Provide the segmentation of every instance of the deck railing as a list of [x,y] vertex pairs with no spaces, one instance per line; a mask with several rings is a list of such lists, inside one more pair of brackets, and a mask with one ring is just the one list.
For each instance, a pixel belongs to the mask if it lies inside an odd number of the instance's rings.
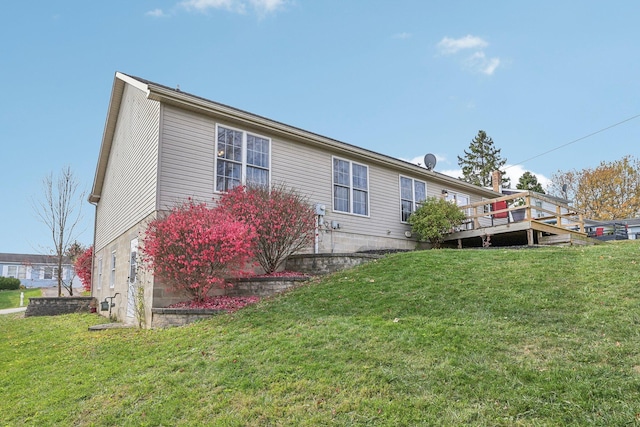
[[532,191],[526,191],[460,206],[468,217],[460,230],[475,229],[507,224],[514,222],[533,220],[585,233],[583,215],[568,204]]

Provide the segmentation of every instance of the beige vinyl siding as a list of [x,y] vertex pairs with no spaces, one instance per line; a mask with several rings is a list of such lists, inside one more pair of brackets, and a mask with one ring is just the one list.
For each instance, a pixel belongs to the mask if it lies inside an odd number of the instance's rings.
[[215,121],[204,116],[164,105],[162,111],[162,137],[159,182],[159,209],[169,208],[182,201],[187,197],[191,197],[196,200],[209,201],[213,198],[214,180],[214,157]]
[[[325,222],[334,220],[340,223],[340,232],[368,235],[381,237],[404,238],[404,232],[411,229],[400,221],[400,204],[398,180],[399,172],[369,163],[357,157],[342,153],[324,151],[310,146],[274,138],[272,150],[272,183],[284,183],[309,196],[310,203],[320,203],[326,206]],[[369,217],[333,211],[332,164],[333,156],[368,166],[369,170]]]
[[156,194],[159,115],[160,106],[158,102],[147,100],[143,92],[129,85],[125,85],[121,107],[118,118],[101,197],[96,209],[96,229],[95,244],[98,251],[122,234],[142,218],[154,211]]
[[[160,110],[160,133],[158,199],[157,208],[166,209],[187,198],[208,202],[217,196],[215,189],[215,132],[218,125],[256,134],[271,139],[271,159],[270,180],[272,185],[282,184],[296,189],[307,196],[310,202],[324,204],[326,208],[325,222],[337,221],[341,228],[333,232],[374,237],[407,240],[404,233],[412,228],[401,221],[399,177],[401,175],[426,182],[428,196],[440,196],[443,186],[429,181],[428,177],[414,175],[401,168],[365,159],[346,150],[337,150],[322,148],[297,140],[284,139],[281,135],[260,127],[250,126],[228,119],[220,120],[215,117],[186,110],[173,106],[163,104]],[[369,179],[369,216],[363,216],[334,211],[332,178],[333,156],[367,166]],[[451,187],[450,190],[468,194],[473,202],[481,198],[466,191]]]
[[325,204],[329,213],[332,199],[332,187],[331,183],[332,165],[331,154],[313,147],[273,138],[272,143],[272,176],[271,181],[273,185],[284,184],[297,190],[306,195],[311,203],[318,203]]

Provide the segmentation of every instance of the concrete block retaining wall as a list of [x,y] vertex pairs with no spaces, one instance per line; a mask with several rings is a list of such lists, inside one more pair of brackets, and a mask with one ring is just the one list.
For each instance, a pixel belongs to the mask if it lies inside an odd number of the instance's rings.
[[[287,259],[285,269],[306,274],[330,274],[348,268],[354,267],[379,258],[379,254],[353,253],[343,254],[304,254],[291,256]],[[309,277],[253,277],[251,278],[240,278],[233,281],[234,287],[224,290],[224,295],[237,296],[256,296],[265,297],[273,295],[299,285],[310,279]],[[220,310],[206,309],[199,309],[151,308],[151,328],[161,328],[185,325],[220,313]]]
[[25,317],[34,316],[48,316],[84,312],[88,313],[94,311],[96,306],[96,299],[92,297],[33,297],[29,299],[29,303],[25,312]]
[[286,261],[285,269],[288,271],[293,271],[310,274],[328,274],[357,266],[371,261],[380,258],[381,255],[360,253],[326,254],[303,254],[290,256]]
[[259,277],[255,278],[241,278],[233,280],[234,286],[226,290],[226,295],[233,296],[257,296],[264,297],[273,295],[291,288],[303,283],[310,279],[307,277]]
[[164,328],[176,326],[182,326],[199,320],[206,319],[214,315],[222,313],[224,311],[211,309],[189,309],[167,308],[152,308],[152,328]]
[[[273,295],[285,291],[310,279],[307,277],[259,277],[257,278],[242,278],[234,280],[234,287],[225,289],[225,295],[234,296],[257,296],[264,297]],[[152,308],[152,313],[151,328],[162,328],[185,325],[220,313],[220,310],[210,309],[188,309],[166,308]]]

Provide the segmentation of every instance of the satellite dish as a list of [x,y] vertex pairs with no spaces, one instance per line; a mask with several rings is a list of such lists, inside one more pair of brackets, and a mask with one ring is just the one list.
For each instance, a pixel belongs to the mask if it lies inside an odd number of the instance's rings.
[[433,170],[436,165],[436,158],[433,154],[429,153],[424,156],[424,163],[425,167],[429,170]]

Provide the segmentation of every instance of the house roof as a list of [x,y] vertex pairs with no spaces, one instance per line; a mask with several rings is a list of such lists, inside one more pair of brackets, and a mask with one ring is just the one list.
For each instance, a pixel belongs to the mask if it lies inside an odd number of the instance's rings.
[[100,200],[108,158],[112,144],[125,85],[129,84],[146,93],[148,99],[217,117],[242,122],[247,125],[257,127],[274,134],[306,144],[325,148],[337,152],[353,156],[371,163],[379,164],[435,182],[458,189],[466,189],[471,192],[490,198],[499,197],[499,193],[463,181],[419,166],[409,162],[311,132],[210,100],[137,77],[118,72],[115,75],[93,186],[88,200],[93,204]]
[[[30,254],[1,253],[0,253],[0,263],[7,264],[52,264],[56,263],[56,256],[52,255]],[[70,260],[66,257],[63,257],[63,264],[70,264]]]
[[[552,202],[561,205],[568,205],[572,203],[572,201],[564,198],[544,193],[540,193],[533,191],[530,192],[533,193]],[[530,190],[513,189],[509,188],[507,189],[502,189],[502,192],[505,194],[511,195],[522,192],[526,192]]]
[[606,220],[600,221],[602,220],[585,219],[584,221],[586,226],[597,226],[601,225],[603,226],[610,225],[615,223],[622,224],[633,227],[640,226],[640,218],[627,218],[629,219],[611,220]]

